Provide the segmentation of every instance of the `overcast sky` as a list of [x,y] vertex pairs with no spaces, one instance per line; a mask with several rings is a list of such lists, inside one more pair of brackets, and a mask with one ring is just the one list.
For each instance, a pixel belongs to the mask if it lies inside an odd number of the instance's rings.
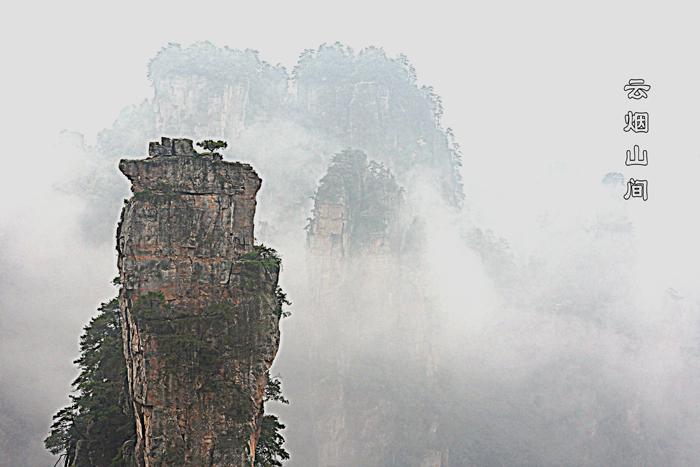
[[[5,201],[0,216],[8,216],[27,194],[30,177],[35,187],[49,187],[59,165],[50,151],[62,129],[83,133],[90,145],[99,131],[110,126],[123,108],[153,96],[146,74],[148,61],[170,42],[186,45],[205,39],[220,47],[258,49],[261,59],[273,64],[282,63],[290,72],[303,50],[338,41],[359,50],[369,45],[382,46],[391,57],[404,52],[417,70],[420,84],[433,86],[445,108],[443,127],[452,127],[463,152],[465,187],[474,220],[526,252],[536,238],[537,221],[546,210],[594,217],[594,193],[608,171],[648,180],[649,200],[632,199],[625,203],[635,227],[646,280],[683,287],[700,280],[696,227],[697,176],[700,163],[699,98],[693,84],[698,81],[698,8],[691,2],[499,2],[400,4],[363,1],[334,5],[327,2],[193,2],[15,2],[2,10],[2,134],[5,145],[0,193]],[[624,116],[628,110],[650,112],[650,131],[646,134],[624,133]],[[629,101],[622,87],[632,78],[642,78],[652,87],[647,100]],[[625,151],[637,143],[650,154],[648,167],[625,167]]]

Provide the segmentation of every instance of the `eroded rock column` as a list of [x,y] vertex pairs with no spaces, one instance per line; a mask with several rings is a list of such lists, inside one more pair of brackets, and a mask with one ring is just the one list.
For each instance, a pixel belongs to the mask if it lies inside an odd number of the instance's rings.
[[163,138],[162,144],[151,143],[150,158],[142,160],[121,160],[119,167],[132,183],[133,196],[124,207],[117,235],[118,261],[122,286],[120,304],[124,321],[124,341],[130,393],[136,413],[137,437],[135,452],[136,464],[141,467],[197,466],[251,466],[263,412],[262,397],[267,381],[266,373],[278,350],[280,308],[276,295],[280,262],[267,251],[253,246],[253,216],[261,181],[250,165],[220,161],[216,156],[202,156],[195,153],[189,140],[171,140]]

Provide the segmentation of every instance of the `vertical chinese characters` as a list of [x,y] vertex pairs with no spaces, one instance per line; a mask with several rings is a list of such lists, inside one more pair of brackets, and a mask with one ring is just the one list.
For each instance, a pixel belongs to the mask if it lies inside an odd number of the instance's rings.
[[[649,133],[649,112],[642,112],[628,111],[624,118],[625,122],[624,132],[641,133]],[[631,198],[642,198],[645,202],[648,198],[648,181],[639,179],[630,178],[627,184],[627,190],[623,198],[628,201]],[[627,93],[628,99],[640,100],[648,97],[647,92],[651,90],[651,86],[645,83],[643,79],[630,79],[627,85],[623,88]],[[626,156],[625,165],[630,166],[634,165],[643,166],[648,166],[648,155],[647,150],[640,151],[639,145],[635,144],[632,150],[626,150]]]

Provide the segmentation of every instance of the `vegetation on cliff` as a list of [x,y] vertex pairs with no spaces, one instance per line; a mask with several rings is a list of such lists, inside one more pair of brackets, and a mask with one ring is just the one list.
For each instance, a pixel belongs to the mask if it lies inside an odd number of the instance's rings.
[[403,200],[402,196],[403,190],[397,184],[394,176],[384,165],[371,161],[367,162],[367,156],[363,151],[347,149],[334,156],[326,174],[321,180],[314,198],[315,206],[314,217],[306,228],[310,237],[316,234],[317,211],[321,205],[342,205],[345,210],[343,216],[348,220],[347,227],[348,246],[351,252],[374,241],[379,237],[389,236],[389,226],[396,218]]
[[225,149],[228,145],[226,141],[220,140],[215,141],[213,140],[204,140],[204,141],[196,143],[197,146],[201,147],[205,150],[213,153],[219,149]]
[[[133,409],[128,393],[126,363],[123,352],[122,319],[118,302],[116,298],[98,308],[99,313],[84,329],[80,345],[81,357],[75,361],[81,371],[73,384],[76,394],[70,396],[72,403],[58,412],[53,418],[50,435],[45,440],[46,448],[54,454],[63,456],[64,466],[89,465],[93,467],[132,467],[125,463],[124,447],[132,444],[136,437]],[[256,467],[280,467],[282,460],[288,459],[289,455],[283,447],[284,439],[279,431],[286,428],[275,415],[265,415],[262,422],[260,437],[256,446]],[[135,312],[144,319],[161,319],[171,312],[170,307],[166,304],[162,293],[150,292],[137,301]],[[179,346],[172,355],[172,359],[179,359],[198,350],[201,365],[213,360],[210,353],[217,350],[203,348],[204,342],[196,336],[179,336]],[[265,392],[264,401],[288,402],[282,394],[280,379],[270,377]],[[283,304],[290,304],[285,295],[278,286],[279,317],[289,316],[289,312],[282,310]],[[255,252],[267,258],[274,257],[279,265],[279,257],[274,250],[262,246]]]
[[262,420],[260,436],[256,446],[255,467],[280,467],[283,460],[289,459],[289,454],[282,446],[285,440],[279,431],[285,428],[285,425],[280,423],[278,417],[271,415],[265,415]]
[[371,157],[389,163],[401,180],[413,166],[420,166],[437,170],[446,200],[455,205],[460,205],[464,198],[461,178],[458,169],[461,165],[461,153],[450,128],[442,129],[441,121],[443,111],[441,99],[430,86],[416,86],[416,72],[404,54],[390,59],[382,48],[368,47],[356,54],[352,48],[337,42],[332,45],[323,44],[316,50],[307,49],[302,55],[292,74],[298,89],[298,99],[306,120],[311,120],[314,126],[340,138],[345,145],[361,149]]
[[123,465],[122,448],[125,442],[135,438],[135,424],[131,405],[128,401],[126,366],[123,352],[122,317],[116,298],[98,308],[99,313],[84,329],[80,344],[81,357],[75,361],[81,370],[80,374],[72,384],[76,394],[70,396],[72,404],[55,414],[50,434],[45,441],[46,448],[54,454],[65,455],[65,466],[74,465],[76,458],[82,458],[81,462],[90,461],[93,467],[115,467]]
[[267,270],[274,268],[279,268],[281,265],[281,259],[276,250],[273,249],[261,244],[262,245],[255,245],[252,251],[245,253],[241,258],[244,262],[244,264],[258,264],[262,266]]
[[[268,414],[263,417],[260,434],[256,448],[255,467],[281,467],[283,460],[289,459],[289,453],[283,448],[284,438],[279,432],[287,427],[280,422],[277,416]],[[283,395],[281,389],[281,382],[279,378],[275,377],[270,377],[268,371],[268,384],[265,390],[263,402],[276,401],[287,405],[289,402]]]

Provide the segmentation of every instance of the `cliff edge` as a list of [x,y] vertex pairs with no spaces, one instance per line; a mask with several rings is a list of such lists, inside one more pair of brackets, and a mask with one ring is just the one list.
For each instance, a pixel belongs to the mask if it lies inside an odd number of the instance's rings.
[[267,381],[266,373],[279,349],[281,305],[276,292],[281,263],[273,251],[253,244],[253,219],[261,180],[249,164],[223,162],[217,154],[200,155],[193,151],[191,140],[163,138],[161,143],[151,143],[147,160],[120,160],[119,168],[131,181],[134,194],[123,209],[117,233],[118,262],[122,287],[119,299],[123,320],[123,335],[130,396],[135,410],[137,438],[134,456],[138,467],[163,466],[251,466],[263,416],[263,396]]

